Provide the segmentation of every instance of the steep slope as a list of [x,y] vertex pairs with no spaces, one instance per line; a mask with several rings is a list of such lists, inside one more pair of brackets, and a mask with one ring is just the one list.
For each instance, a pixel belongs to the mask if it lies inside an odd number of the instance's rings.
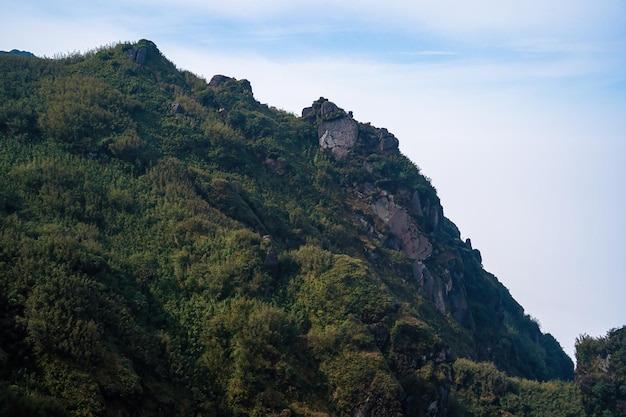
[[482,269],[480,255],[445,216],[433,185],[398,149],[398,141],[389,131],[361,123],[327,99],[319,98],[298,117],[256,102],[249,82],[218,75],[209,82],[175,68],[151,42],[143,40],[56,60],[10,55],[0,56],[0,135],[0,327],[0,377],[6,414],[137,415],[351,415],[355,416],[472,415],[471,408],[451,399],[459,389],[453,364],[457,358],[490,362],[509,375],[540,380],[573,379],[573,364],[552,336],[544,334],[495,277]]

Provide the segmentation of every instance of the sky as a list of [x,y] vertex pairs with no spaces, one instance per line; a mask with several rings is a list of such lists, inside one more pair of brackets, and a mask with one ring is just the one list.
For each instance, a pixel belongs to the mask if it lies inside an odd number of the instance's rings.
[[217,73],[251,81],[256,100],[296,114],[322,96],[353,113],[356,120],[389,129],[400,141],[400,150],[419,166],[438,191],[446,215],[482,254],[484,268],[497,276],[530,316],[538,319],[543,331],[551,333],[573,359],[575,339],[580,335],[603,336],[609,329],[626,325],[626,243],[626,0],[466,0],[360,1],[210,0],[110,0],[104,1],[0,0],[3,24],[0,30],[0,50],[20,49],[45,57],[89,50],[126,41],[149,39],[178,67],[209,79]]

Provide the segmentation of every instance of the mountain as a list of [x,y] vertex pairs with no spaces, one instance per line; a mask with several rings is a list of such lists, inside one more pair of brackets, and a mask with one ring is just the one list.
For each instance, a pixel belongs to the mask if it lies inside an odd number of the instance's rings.
[[257,102],[249,82],[218,74],[209,81],[175,67],[151,41],[142,40],[57,59],[28,58],[14,54],[0,55],[0,285],[0,415],[175,415],[386,416],[583,415],[581,398],[573,383],[573,363],[551,335],[545,334],[495,277],[483,269],[481,256],[446,215],[430,180],[398,150],[398,139],[387,130],[354,120],[352,113],[321,97],[297,116]]
[[5,54],[10,54],[23,56],[28,57],[34,57],[36,56],[32,53],[27,51],[22,51],[15,49],[12,50],[7,52],[8,51],[0,51],[0,55]]

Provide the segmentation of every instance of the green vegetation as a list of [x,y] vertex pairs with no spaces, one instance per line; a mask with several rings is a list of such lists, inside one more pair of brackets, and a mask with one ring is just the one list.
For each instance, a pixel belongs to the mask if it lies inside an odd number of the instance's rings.
[[[8,54],[0,56],[0,369],[0,415],[106,416],[129,415],[215,416],[428,415],[580,415],[580,398],[572,383],[574,366],[553,337],[544,334],[497,280],[482,269],[479,253],[461,240],[455,225],[443,216],[436,190],[413,163],[399,153],[377,148],[380,130],[359,123],[359,142],[346,159],[338,162],[318,145],[317,116],[301,118],[256,102],[249,82],[224,77],[214,84],[174,67],[149,40],[133,44],[121,44],[53,60]],[[378,195],[391,195],[434,249],[421,266],[402,249],[402,241],[372,209]],[[417,267],[427,270],[428,285],[417,280]],[[134,53],[144,47],[145,61],[135,62]],[[326,99],[313,103],[318,110]]]
[[584,406],[588,416],[595,417],[626,417],[626,327],[610,330],[605,337],[595,338],[585,335],[578,337],[576,345],[576,357],[577,361],[576,378],[576,384],[580,389]]
[[534,416],[539,417],[543,416],[582,417],[586,416],[578,391],[572,383],[561,381],[540,382],[531,380],[510,377],[499,371],[490,363],[475,363],[464,359],[460,359],[454,363],[454,371],[455,399],[457,403],[459,415],[474,416]]

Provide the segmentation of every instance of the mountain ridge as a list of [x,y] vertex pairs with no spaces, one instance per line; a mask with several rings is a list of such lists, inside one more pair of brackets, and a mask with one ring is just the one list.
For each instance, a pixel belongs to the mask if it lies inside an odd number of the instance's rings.
[[142,40],[55,60],[9,56],[0,61],[4,78],[0,111],[2,142],[0,209],[3,215],[2,253],[3,331],[0,358],[8,366],[0,375],[18,398],[35,398],[49,413],[112,415],[121,410],[147,416],[160,407],[177,416],[197,412],[209,415],[396,415],[474,415],[470,403],[461,401],[464,384],[454,376],[485,372],[471,364],[487,360],[509,375],[544,381],[573,378],[573,364],[552,336],[544,333],[494,276],[483,270],[481,255],[445,215],[435,189],[415,164],[399,152],[397,139],[385,129],[361,123],[331,101],[320,97],[298,117],[255,101],[250,82],[220,75],[208,81],[173,66],[151,41]]
[[32,53],[28,51],[23,51],[15,49],[10,50],[12,51],[0,51],[0,54],[10,54],[28,57],[34,57],[36,56]]

